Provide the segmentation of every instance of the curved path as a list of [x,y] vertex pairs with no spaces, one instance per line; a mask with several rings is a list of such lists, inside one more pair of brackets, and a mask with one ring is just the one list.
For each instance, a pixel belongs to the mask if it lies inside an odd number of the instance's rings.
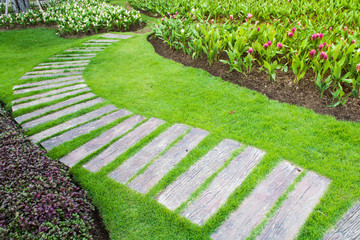
[[[82,166],[92,172],[97,172],[161,126],[166,122],[156,118],[148,119],[140,115],[135,115],[125,109],[119,109],[112,105],[105,105],[103,99],[96,96],[86,84],[81,74],[94,56],[113,43],[132,36],[109,33],[83,43],[83,47],[70,49],[49,59],[49,62],[40,64],[22,77],[27,83],[14,87],[13,112],[20,111],[16,121],[22,125],[24,129],[31,129],[66,116],[72,119],[30,136],[31,140],[42,145],[45,149],[50,150],[75,138],[118,121],[116,125],[59,160],[71,168],[96,151],[101,152]],[[284,160],[267,176],[217,230],[210,236],[214,239],[246,239],[256,227],[266,219],[266,224],[256,239],[293,239],[297,234],[327,189],[329,180],[313,172],[302,170]],[[253,147],[248,147],[237,156],[233,156],[234,151],[238,151],[242,144],[230,139],[225,139],[200,159],[156,197],[157,201],[171,210],[175,210],[186,203],[185,208],[180,214],[196,224],[201,226],[223,206],[231,194],[237,189],[263,158],[266,153]],[[178,123],[168,128],[107,176],[145,195],[152,188],[210,133],[200,129]],[[210,177],[215,177],[202,193],[194,200],[189,200],[191,195],[201,187]],[[288,194],[285,200],[270,219],[265,218],[283,194]],[[289,186],[294,186],[293,190],[289,192]]]

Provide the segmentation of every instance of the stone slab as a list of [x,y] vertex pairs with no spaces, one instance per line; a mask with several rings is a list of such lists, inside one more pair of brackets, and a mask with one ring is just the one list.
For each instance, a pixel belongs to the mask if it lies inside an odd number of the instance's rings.
[[30,87],[40,86],[50,84],[58,83],[67,81],[76,80],[82,79],[82,76],[78,75],[74,76],[67,77],[59,78],[49,80],[45,80],[28,83],[14,86],[13,89],[14,90]]
[[119,119],[129,115],[132,113],[124,109],[121,109],[121,110],[114,112],[103,117],[99,119],[80,126],[76,128],[70,130],[58,136],[56,136],[41,143],[42,146],[49,151],[53,148],[58,146],[75,138],[88,133],[92,131],[105,126]]
[[39,142],[43,139],[49,137],[53,135],[84,123],[99,117],[103,115],[116,110],[117,109],[115,106],[111,105],[107,105],[107,106],[100,108],[88,113],[70,120],[58,125],[51,128],[45,130],[29,137],[33,142]]
[[103,102],[104,100],[101,98],[98,98],[74,105],[64,109],[44,116],[28,122],[27,122],[21,125],[25,129],[29,129],[34,127],[48,122],[53,121],[63,116],[65,116],[74,113],[78,111],[95,105]]
[[83,43],[83,45],[88,46],[101,46],[106,45],[107,46],[112,44],[113,43],[101,42],[91,42],[89,43],[88,41],[87,43]]
[[76,75],[81,75],[82,73],[82,71],[78,71],[74,72],[69,72],[55,73],[49,74],[33,75],[25,75],[20,78],[20,80],[22,80],[34,78],[55,77],[69,76]]
[[94,55],[90,56],[81,56],[75,57],[77,56],[71,57],[72,56],[68,57],[64,57],[58,56],[50,58],[48,59],[51,60],[58,60],[62,61],[67,60],[71,61],[85,59],[90,59],[96,56],[97,55]]
[[58,54],[54,56],[59,57],[81,57],[83,56],[88,57],[92,56],[93,57],[97,55],[96,53],[89,53],[77,54],[67,53],[65,54]]
[[128,35],[114,34],[110,33],[106,33],[106,34],[101,35],[101,37],[106,38],[121,39],[127,39],[132,37],[134,36]]
[[212,239],[217,240],[232,240],[245,239],[250,235],[252,231],[263,219],[276,202],[285,192],[299,174],[301,170],[287,162],[283,161],[275,168],[263,182],[258,185],[252,193],[247,197],[236,211],[232,213],[226,221],[216,232],[211,235]]
[[89,64],[87,63],[70,63],[68,64],[57,64],[47,65],[37,66],[33,68],[34,70],[49,69],[49,68],[54,69],[64,68],[75,67],[81,67],[86,66]]
[[77,163],[91,154],[102,148],[102,147],[106,145],[116,138],[124,134],[133,128],[137,124],[144,120],[145,118],[136,114],[135,116],[125,120],[119,124],[95,138],[86,143],[77,149],[73,151],[66,156],[60,159],[61,162],[70,167],[72,167]]
[[23,122],[36,117],[42,115],[51,111],[57,110],[61,108],[63,108],[81,101],[95,97],[95,95],[93,93],[89,92],[90,93],[83,94],[55,104],[36,110],[30,113],[25,114],[15,118],[15,119],[19,124]]
[[37,65],[39,66],[47,66],[63,64],[83,64],[88,63],[91,61],[89,60],[79,60],[77,61],[71,61],[57,62],[53,62],[41,63]]
[[258,149],[249,146],[244,152],[234,159],[231,162],[228,167],[221,171],[212,182],[208,188],[193,202],[185,210],[182,215],[190,220],[194,223],[202,226],[211,216],[215,214],[228,198],[242,183],[249,174],[257,165],[265,153]]
[[154,131],[161,125],[165,123],[164,121],[156,118],[151,118],[146,122],[141,125],[129,133],[118,140],[110,146],[97,156],[84,165],[84,168],[90,171],[95,172],[99,171],[102,167],[108,164],[114,160],[119,156],[137,143],[142,139],[150,134]]
[[127,160],[108,176],[119,182],[125,183],[134,175],[147,164],[156,157],[170,145],[174,141],[190,127],[182,124],[175,124],[169,128],[152,141],[146,146],[133,156]]
[[177,144],[163,155],[157,159],[141,174],[131,181],[128,185],[131,188],[139,192],[143,193],[147,193],[151,188],[157,184],[162,177],[163,177],[193,149],[208,135],[208,132],[200,129],[194,128]]
[[360,203],[359,201],[356,205],[351,208],[337,224],[336,229],[332,230],[327,234],[324,236],[323,240],[333,240],[356,239],[360,239]]
[[222,167],[226,160],[230,158],[234,150],[238,149],[242,145],[235,141],[228,139],[224,139],[220,144],[210,151],[203,157],[197,162],[188,169],[185,173],[180,176],[162,192],[157,199],[159,203],[164,205],[171,210],[174,210],[180,206],[182,202],[186,201],[195,190],[199,188],[204,181]]
[[54,90],[30,96],[14,100],[13,102],[12,100],[12,105],[14,105],[25,101],[38,99],[41,98],[50,96],[62,93],[73,90],[75,90],[87,87],[87,85],[85,84],[78,84],[76,85],[70,86]]
[[71,72],[81,71],[85,69],[85,67],[80,67],[78,68],[74,68],[58,69],[45,70],[37,71],[33,71],[25,73],[25,75],[40,75],[52,73],[56,73]]
[[299,232],[300,229],[306,221],[308,217],[314,209],[327,189],[330,182],[328,179],[317,174],[309,171],[295,187],[295,190],[290,193],[288,197],[273,218],[271,219],[262,232],[257,238],[262,240],[273,239],[291,240],[295,238]]
[[95,39],[93,40],[86,41],[90,43],[92,42],[99,43],[99,42],[102,43],[112,43],[117,42],[120,40],[106,39]]
[[64,50],[64,52],[71,52],[69,53],[76,52],[99,52],[104,50],[104,48],[90,48],[90,47],[87,49],[80,49],[82,48],[74,49],[76,48],[72,49]]
[[90,91],[90,88],[84,88],[80,89],[64,93],[52,96],[39,99],[33,101],[20,104],[16,105],[12,107],[13,112],[17,111],[17,110],[34,106],[44,103],[50,102],[61,99],[65,97],[72,96],[81,93],[85,92]]

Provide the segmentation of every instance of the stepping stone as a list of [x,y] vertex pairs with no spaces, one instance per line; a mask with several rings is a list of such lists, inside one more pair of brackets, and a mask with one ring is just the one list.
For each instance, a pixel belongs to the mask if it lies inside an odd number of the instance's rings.
[[33,75],[26,75],[21,77],[20,80],[35,78],[53,77],[69,76],[76,75],[81,75],[82,73],[82,71],[78,71],[76,72],[69,72],[55,73],[49,74]]
[[288,197],[284,202],[284,203],[273,218],[271,219],[257,239],[274,239],[293,240],[298,234],[300,229],[316,206],[327,189],[330,182],[328,179],[317,174],[309,171],[295,187],[295,190],[290,193]]
[[49,58],[49,60],[58,60],[62,61],[67,60],[71,61],[75,60],[84,59],[90,59],[96,56],[97,55],[93,55],[89,56],[81,56],[75,57],[77,56],[71,57],[62,57],[60,56]]
[[171,169],[185,157],[187,156],[189,152],[197,146],[209,133],[200,129],[194,128],[176,145],[168,151],[163,155],[157,159],[141,174],[131,181],[128,185],[131,188],[137,191],[142,193],[146,193],[154,186],[158,183],[160,179],[164,177]]
[[117,42],[120,40],[105,39],[97,39],[93,40],[90,40],[87,42],[92,43],[90,42],[97,43],[112,43]]
[[89,42],[91,43],[83,43],[83,45],[88,46],[99,46],[106,45],[110,45],[113,43],[101,42],[96,42],[98,43],[94,42]]
[[[74,84],[78,83],[82,83],[86,81],[85,80],[80,78],[76,80],[73,80],[57,83],[46,85],[37,86],[32,88],[28,88],[20,90],[16,90],[15,89],[14,94],[19,94],[28,93],[34,91],[39,91],[53,88],[57,88],[60,87]],[[79,85],[83,85],[85,84],[81,84]]]
[[235,141],[228,139],[224,139],[219,145],[209,152],[202,158],[192,166],[174,182],[167,187],[158,198],[158,202],[164,205],[171,210],[174,210],[180,206],[182,202],[186,201],[195,190],[199,188],[204,181],[213,174],[224,165],[225,161],[229,159],[234,151],[239,148],[241,144]]
[[134,36],[128,35],[123,35],[117,34],[107,33],[100,36],[106,38],[122,39],[127,39],[132,37]]
[[106,149],[101,153],[83,166],[88,170],[93,172],[97,172],[104,166],[116,159],[119,156],[137,143],[142,139],[150,134],[154,131],[161,125],[165,123],[164,121],[156,118],[151,118],[146,122],[141,125],[134,130],[118,140]]
[[89,64],[87,63],[72,63],[68,64],[60,64],[54,65],[56,64],[48,65],[38,66],[33,68],[34,70],[41,69],[56,68],[56,69],[60,68],[77,67],[87,66]]
[[85,57],[89,56],[93,56],[93,57],[97,55],[96,53],[91,53],[75,54],[68,53],[64,54],[58,54],[54,56],[59,57],[80,57],[85,56]]
[[70,167],[72,167],[81,160],[100,149],[109,143],[116,138],[124,134],[133,128],[137,124],[144,120],[145,118],[139,115],[137,115],[125,120],[119,124],[95,138],[86,143],[66,156],[60,159],[61,162]]
[[13,112],[17,111],[17,110],[34,106],[44,103],[50,102],[61,99],[65,97],[71,96],[74,95],[88,91],[90,91],[90,88],[84,88],[73,91],[64,93],[48,97],[39,99],[29,102],[16,105],[12,107]]
[[36,117],[47,113],[51,111],[57,110],[61,108],[63,108],[76,103],[82,101],[95,97],[95,96],[93,93],[89,92],[90,93],[83,94],[67,100],[49,106],[44,108],[39,109],[30,113],[25,114],[15,118],[15,119],[19,124],[23,122]]
[[129,115],[132,113],[124,109],[121,109],[121,110],[114,112],[103,117],[95,121],[93,121],[70,130],[58,136],[56,136],[41,143],[41,144],[45,149],[49,151],[53,148],[71,140],[75,138],[88,133],[94,130],[105,126],[119,119]]
[[231,161],[228,167],[219,173],[217,177],[212,182],[210,186],[201,194],[199,198],[189,205],[182,215],[198,225],[203,225],[205,221],[218,211],[220,207],[224,204],[230,195],[234,192],[236,188],[240,186],[249,173],[256,167],[258,163],[265,153],[253,147],[249,147],[235,159]]
[[76,48],[65,50],[63,51],[66,52],[99,52],[104,50],[106,48],[99,48],[101,47],[95,48],[90,48],[90,47],[86,49]]
[[73,61],[57,62],[53,62],[41,63],[37,65],[40,66],[55,65],[64,64],[79,64],[84,63],[82,64],[88,63],[91,61],[89,60],[80,60],[78,61]]
[[99,117],[103,115],[116,110],[117,109],[115,106],[111,105],[107,105],[107,106],[101,108],[85,114],[79,117],[70,120],[58,125],[51,128],[45,130],[29,137],[33,142],[39,142],[43,139],[76,126],[84,123]]
[[20,89],[24,88],[37,86],[49,84],[55,83],[68,81],[73,80],[82,79],[82,76],[76,75],[78,76],[73,76],[61,78],[52,79],[50,80],[46,80],[29,83],[24,84],[20,85],[17,85],[13,87],[13,90]]
[[61,117],[64,116],[74,113],[78,111],[95,105],[103,102],[104,100],[101,98],[95,98],[97,99],[90,100],[86,102],[80,103],[64,109],[44,116],[28,122],[25,123],[21,126],[25,129],[29,129],[32,128],[41,124],[47,123],[47,122],[56,120]]
[[110,177],[119,182],[125,183],[134,175],[147,164],[156,157],[181,135],[184,134],[189,127],[185,125],[181,124],[175,124],[169,128],[161,134],[150,143],[129,159],[121,165],[116,170],[109,174],[109,178]]
[[219,240],[231,240],[246,239],[251,233],[254,228],[261,222],[277,200],[281,197],[299,174],[301,170],[297,168],[289,163],[284,161],[278,165],[260,185],[256,187],[254,191],[247,197],[236,211],[232,213],[226,221],[216,232],[211,235],[212,239]]
[[46,70],[38,71],[34,71],[25,73],[25,75],[39,75],[51,73],[59,73],[68,72],[81,71],[85,69],[85,67],[80,67],[78,68],[74,68],[58,69]]
[[335,230],[331,230],[329,233],[324,236],[323,240],[334,240],[355,239],[359,239],[360,237],[360,202],[359,202],[348,211],[341,220],[337,223],[337,227]]

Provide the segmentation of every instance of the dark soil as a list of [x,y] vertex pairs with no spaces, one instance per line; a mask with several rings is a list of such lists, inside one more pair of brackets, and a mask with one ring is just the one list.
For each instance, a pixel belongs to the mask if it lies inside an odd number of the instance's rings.
[[[343,120],[360,122],[360,99],[350,97],[345,106],[327,107],[334,103],[333,98],[330,92],[325,92],[323,98],[320,98],[320,91],[316,86],[314,80],[314,75],[311,71],[307,72],[304,78],[297,84],[294,83],[294,75],[291,71],[285,72],[278,70],[276,73],[276,82],[270,81],[267,74],[259,69],[259,65],[255,62],[251,71],[247,76],[236,71],[229,72],[230,68],[227,64],[218,61],[209,66],[208,62],[205,56],[201,56],[199,59],[195,60],[181,51],[176,51],[170,48],[168,44],[157,38],[153,35],[149,35],[148,40],[153,46],[156,52],[160,55],[166,58],[171,59],[184,65],[202,69],[207,71],[214,76],[220,77],[225,80],[261,93],[271,99],[296,105],[312,109],[317,113],[330,115],[339,120]],[[226,53],[221,53],[219,59],[227,59]]]

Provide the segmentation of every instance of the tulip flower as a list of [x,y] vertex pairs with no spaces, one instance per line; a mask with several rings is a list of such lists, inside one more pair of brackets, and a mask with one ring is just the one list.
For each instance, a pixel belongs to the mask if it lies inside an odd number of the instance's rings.
[[268,41],[268,45],[271,46],[272,42],[273,41]]
[[357,73],[358,72],[360,71],[360,64],[357,64],[356,69]]
[[296,29],[294,26],[292,29],[293,34],[294,32],[295,34]]
[[278,48],[281,49],[283,48],[282,42],[281,44],[280,41],[277,45]]
[[267,43],[265,43],[264,46],[265,50],[266,49],[269,47]]
[[257,29],[258,33],[260,31],[260,27],[258,27]]
[[293,36],[293,32],[288,32],[288,35],[291,39]]
[[347,29],[346,25],[344,28],[344,31],[348,30]]
[[250,13],[248,13],[247,18],[252,18],[254,16]]
[[321,58],[325,60],[328,58],[328,57],[325,52],[321,52],[320,54],[320,58]]
[[229,15],[231,16],[229,17],[231,22],[233,21],[233,15]]
[[314,49],[312,49],[309,54],[311,56],[309,57],[314,57],[314,56],[316,52],[316,50]]
[[355,40],[352,40],[352,44],[355,44]]
[[321,33],[319,33],[319,39],[322,39],[323,38],[323,34]]
[[318,50],[323,50],[321,49],[325,46],[322,44],[320,44],[318,48],[320,49]]
[[253,49],[251,48],[249,48],[248,51],[249,54],[252,54],[253,53]]

